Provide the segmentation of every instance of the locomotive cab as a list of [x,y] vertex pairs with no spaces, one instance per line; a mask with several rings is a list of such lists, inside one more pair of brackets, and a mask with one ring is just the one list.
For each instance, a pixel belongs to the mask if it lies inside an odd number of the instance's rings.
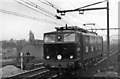
[[70,67],[74,67],[74,62],[78,57],[76,56],[78,56],[77,52],[80,51],[80,48],[77,48],[79,43],[80,46],[80,40],[78,44],[78,42],[79,38],[78,40],[78,35],[76,31],[74,29],[73,31],[71,27],[70,29],[62,28],[64,29],[60,29],[58,30],[57,28],[57,31],[46,33],[44,35],[44,58],[48,64],[52,67],[58,68],[59,67],[64,68],[68,68],[68,66]]
[[[54,55],[59,55],[57,54],[66,55],[64,56],[60,59],[61,60],[62,59],[69,59],[69,58],[73,59],[74,58],[74,54],[76,45],[76,37],[75,39],[76,35],[75,33],[56,33],[58,34],[54,33],[48,33],[44,35],[44,45],[45,49],[44,50],[44,54],[47,55],[48,54],[52,56],[50,57],[45,57],[45,59],[49,58],[47,59],[51,58],[49,59],[56,59],[54,58],[58,59],[58,61],[59,59],[53,56]],[[70,55],[70,57],[67,56]]]

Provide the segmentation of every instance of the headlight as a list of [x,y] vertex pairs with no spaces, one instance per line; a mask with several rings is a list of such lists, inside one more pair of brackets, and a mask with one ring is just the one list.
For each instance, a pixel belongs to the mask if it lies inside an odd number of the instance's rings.
[[73,56],[71,54],[70,59],[73,59]]
[[49,57],[51,56],[46,56],[47,59],[51,58]]
[[62,58],[61,54],[60,56],[59,54],[57,57],[58,60],[61,60]]

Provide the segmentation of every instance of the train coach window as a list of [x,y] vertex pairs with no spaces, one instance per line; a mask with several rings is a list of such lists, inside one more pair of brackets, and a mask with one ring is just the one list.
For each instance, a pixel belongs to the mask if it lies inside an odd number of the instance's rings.
[[93,46],[91,46],[91,50],[93,53]]
[[75,34],[71,33],[73,34],[64,34],[64,42],[70,42],[75,41]]
[[95,38],[91,36],[90,39],[90,43],[94,43],[95,42]]
[[86,53],[88,53],[88,46],[86,46]]
[[45,35],[44,40],[44,42],[55,42],[55,35],[51,34],[47,35]]

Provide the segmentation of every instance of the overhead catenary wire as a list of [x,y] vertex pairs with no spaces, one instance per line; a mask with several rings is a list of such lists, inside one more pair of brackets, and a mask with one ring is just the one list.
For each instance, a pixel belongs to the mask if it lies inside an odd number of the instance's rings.
[[[80,22],[82,21],[82,22],[86,22],[87,21],[87,23],[90,23],[90,21],[88,21],[89,20],[81,17],[81,16],[77,16],[73,14],[70,14],[73,17],[80,20]],[[75,6],[72,3],[67,0],[65,1],[74,7],[72,6],[74,8]],[[85,26],[85,28],[88,26]],[[80,19],[79,18],[80,18]],[[81,19],[82,19],[82,20]],[[82,25],[83,25],[83,24]]]
[[[35,10],[36,6],[33,4],[31,4],[22,0],[20,1],[24,1],[22,2],[26,3],[34,7],[34,8],[31,7],[22,3],[18,1],[17,2],[27,7],[40,13],[53,19],[56,19],[54,17],[45,13],[44,11],[44,13],[36,9]],[[55,21],[56,21],[57,20],[55,20]]]
[[[96,5],[96,4],[100,4],[100,3],[106,2],[107,0],[101,1],[101,2],[98,2],[88,5],[79,8],[80,10],[81,8],[85,8],[90,6]],[[86,20],[89,20],[88,23],[90,23],[94,21],[92,20],[88,16],[82,15],[87,18]],[[98,23],[95,23],[95,25],[98,25],[99,27],[101,27]],[[74,7],[71,2],[71,3],[67,0],[67,2],[69,2]],[[88,26],[92,29],[93,27]],[[96,26],[94,26],[95,29],[96,29]],[[77,9],[78,9],[78,8]],[[79,16],[80,17],[80,16]],[[95,21],[94,22],[95,22]],[[86,27],[86,26],[85,26]],[[96,30],[97,31],[97,30]]]
[[[37,0],[47,5],[52,7],[57,10],[60,9],[61,9],[61,8],[54,4],[46,0],[45,1],[47,2],[44,2],[40,0]],[[73,25],[77,24],[71,19],[70,21],[72,21],[72,25]],[[69,19],[69,17],[65,16],[67,19],[68,21]],[[71,14],[70,16],[72,16]],[[70,22],[70,24],[71,24],[71,23]]]
[[[29,6],[24,4],[21,2],[14,0],[20,4],[25,6],[35,11],[40,13],[53,19],[54,19],[56,19],[51,16],[39,11]],[[55,21],[56,21],[57,20],[55,20]],[[62,25],[62,24],[61,23],[61,25]]]
[[44,0],[48,3],[46,3],[40,0],[37,0],[45,4],[54,8],[54,9],[58,9],[59,8],[55,8],[57,7],[50,2],[46,0]]
[[[28,0],[26,1],[29,1],[24,3],[27,3],[34,7],[37,8],[37,9],[42,11],[54,17],[55,17],[55,15],[49,11],[47,10],[46,10],[38,5]],[[23,1],[24,0],[22,0],[22,1]],[[28,3],[28,2],[29,2],[30,3]]]
[[[33,4],[28,3],[28,2],[21,0],[23,2],[29,5],[28,5],[26,5],[24,4],[26,6],[29,8],[33,9],[34,10],[42,14],[44,14],[46,16],[53,18],[53,17],[45,13],[45,12],[41,12],[41,11],[35,9],[37,7],[37,5],[33,5]],[[32,6],[32,8],[28,6],[28,5]],[[20,2],[18,1],[19,3],[23,4],[23,3]],[[34,7],[34,8],[33,8]]]
[[[82,9],[84,8],[98,4],[105,2],[109,1],[108,0],[104,0],[104,1],[97,2],[92,4],[87,5],[76,9],[70,10],[57,10],[57,12],[62,14],[63,12],[64,14],[68,12],[79,11],[80,12],[81,11],[85,12],[83,11],[94,10],[107,9],[107,7],[94,8],[92,8]],[[82,14],[84,13],[79,13]]]
[[[67,0],[67,1],[71,6],[72,4],[73,9],[75,7],[72,3]],[[77,18],[79,18],[75,15],[72,16]],[[86,21],[89,23],[88,18]],[[81,18],[80,15],[79,17]],[[85,20],[84,18],[83,20]]]
[[[64,0],[67,1],[71,6],[72,4],[73,9],[75,6],[68,0]],[[82,22],[84,20],[88,22],[89,23],[88,19],[82,19]],[[80,20],[76,15],[71,15],[74,17],[75,17]],[[81,18],[80,15],[79,17]],[[86,26],[85,25],[85,27],[86,27]]]
[[[27,1],[29,1],[29,4],[30,5],[38,9],[39,10],[40,10],[52,16],[57,18],[57,20],[60,16],[54,14],[47,10],[46,10],[38,5],[28,0]],[[60,20],[63,21],[66,25],[66,23],[71,24],[69,22],[63,19]],[[28,3],[28,2],[25,2],[27,3]]]
[[52,17],[46,14],[35,9],[30,7],[31,6],[26,5],[19,1],[15,0],[16,2],[27,7],[31,9],[44,15],[48,17],[51,17],[52,19]]
[[61,24],[54,22],[50,20],[39,18],[26,15],[14,12],[2,9],[0,9],[0,12],[13,15],[21,17],[30,19],[39,21],[52,24],[58,25],[62,25]]
[[[76,9],[80,9],[85,8],[91,6],[98,4],[105,2],[107,2],[107,0],[102,1],[98,2],[88,5],[78,8]],[[86,17],[90,20],[87,16],[83,15]],[[98,24],[97,24],[97,25],[101,26]],[[95,28],[96,28],[96,27],[95,26]]]
[[[44,12],[51,15],[52,16],[58,18],[56,19],[61,18],[62,22],[63,21],[61,17],[57,15],[56,15],[51,12],[47,10],[46,10],[38,5],[34,3],[29,1],[29,0],[26,1],[28,1],[33,5],[34,5],[34,7]],[[68,23],[66,20],[65,24],[67,22]],[[35,7],[35,6],[36,6],[37,7]]]
[[[52,3],[47,0],[44,1],[48,2],[46,4],[52,7],[57,10],[60,9],[62,8],[60,7],[59,7],[56,5]],[[40,0],[38,1],[40,1],[44,3],[46,3]],[[72,25],[74,25],[73,22],[72,20]],[[69,19],[66,15],[65,17]],[[67,20],[67,22],[71,24],[71,22],[68,22]]]
[[[40,2],[53,8],[57,10],[59,9],[57,8],[61,9],[61,8],[54,4],[46,0],[45,1],[47,2],[44,2],[40,0],[37,0]],[[67,23],[69,23],[68,20]],[[67,18],[68,18],[68,17],[67,16]],[[66,20],[65,19],[65,21],[66,21]],[[71,24],[71,23],[70,22],[70,24]]]
[[[48,2],[47,3],[43,2],[44,1],[38,0],[41,1],[43,3],[56,9],[56,10],[61,9],[63,9],[54,4],[46,0],[44,0]],[[83,19],[81,20],[76,16],[75,15],[70,13],[70,14],[67,15],[73,16],[72,17],[80,20],[80,22],[82,21],[83,22],[87,21],[88,23],[88,20]],[[77,22],[74,22],[74,26],[76,23]],[[64,16],[68,18],[70,17],[66,16]],[[82,23],[79,24],[83,25],[82,24]],[[79,17],[81,18],[80,15]],[[72,21],[73,23],[73,20]]]

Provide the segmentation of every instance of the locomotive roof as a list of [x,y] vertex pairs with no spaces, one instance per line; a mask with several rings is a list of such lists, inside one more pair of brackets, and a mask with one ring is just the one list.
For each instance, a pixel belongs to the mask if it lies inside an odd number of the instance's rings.
[[96,36],[100,37],[101,36],[96,34],[98,33],[94,32],[91,32],[85,29],[77,27],[78,26],[71,27],[68,26],[64,27],[55,27],[56,31],[48,32],[44,34],[56,34],[61,32],[65,33],[72,32],[81,33],[85,35]]
[[86,33],[90,32],[89,31],[79,27],[75,26],[67,26],[67,25],[64,27],[55,27],[56,31],[63,31],[68,30],[72,31],[73,30],[74,31],[78,31]]
[[92,33],[88,32],[90,33],[84,33],[79,31],[71,30],[67,30],[63,31],[55,31],[44,33],[47,34],[53,34],[62,33],[60,32],[65,33],[74,32],[79,33],[83,33],[81,34],[86,35],[93,36],[102,37],[102,36]]
[[73,27],[69,27],[67,26],[65,27],[55,27],[56,31],[48,32],[45,34],[50,33],[55,33],[64,32],[62,33],[67,32],[76,32],[89,33],[89,31],[85,30],[86,29],[75,27],[77,26]]

